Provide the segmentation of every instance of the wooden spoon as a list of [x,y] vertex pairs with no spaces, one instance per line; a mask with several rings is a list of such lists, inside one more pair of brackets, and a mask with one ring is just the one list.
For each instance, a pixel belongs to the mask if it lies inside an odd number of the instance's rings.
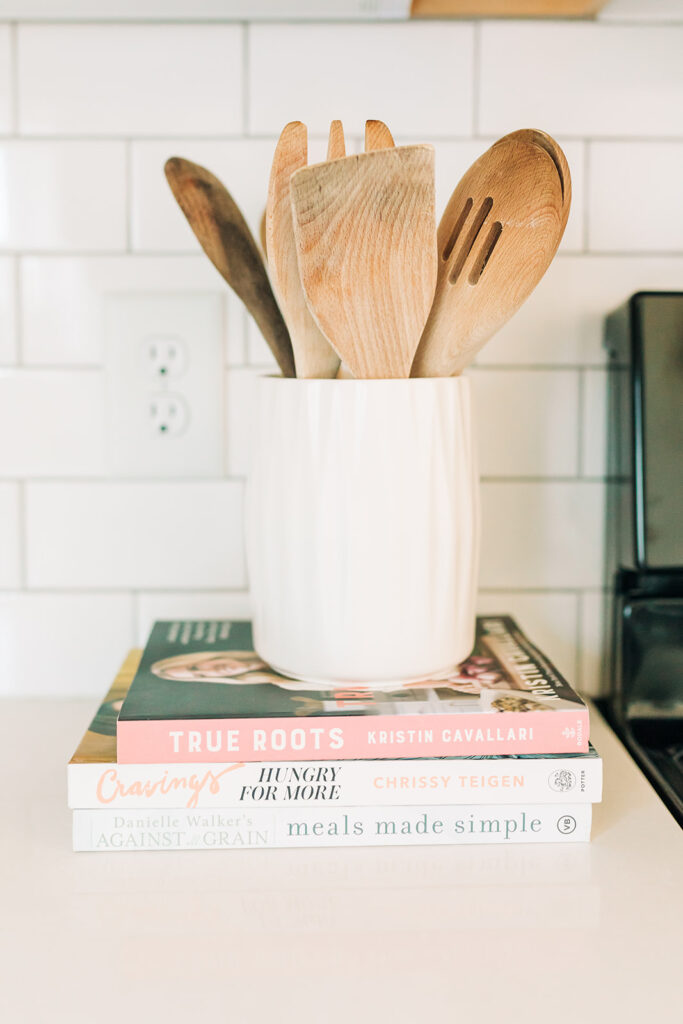
[[384,122],[377,120],[366,120],[365,127],[365,152],[394,147],[394,141],[391,132]]
[[[270,178],[266,214],[266,239],[270,276],[291,335],[297,378],[330,378],[336,375],[340,362],[339,357],[319,328],[308,309],[299,274],[290,195],[290,179],[294,171],[307,165],[307,128],[300,122],[291,122],[283,129],[275,151]],[[339,147],[339,131],[330,132],[330,148]],[[341,130],[341,149],[345,145]]]
[[327,336],[353,375],[358,378],[407,377],[433,299],[437,270],[434,203],[434,152],[431,146],[405,146],[351,156],[295,171],[290,181],[300,276],[310,309],[323,333]]
[[343,158],[346,154],[345,149],[345,142],[342,122],[339,120],[333,120],[330,126],[328,142],[327,159],[329,161],[335,159]]
[[262,258],[251,233],[237,205],[221,182],[206,169],[183,158],[173,156],[165,163],[165,174],[174,196],[206,254],[222,276],[242,300],[259,327],[285,377],[295,377],[294,360],[290,338],[270,285]]
[[498,145],[513,140],[528,142],[539,146],[546,151],[553,161],[559,177],[562,191],[563,213],[562,231],[564,232],[571,206],[572,188],[570,169],[565,155],[561,147],[552,136],[538,129],[521,129],[503,137],[494,144]]
[[555,163],[544,148],[530,142],[513,139],[495,144],[472,165],[454,191],[441,220],[438,233],[439,271],[435,299],[411,369],[411,377],[457,376],[489,338],[516,312],[543,276],[559,245],[566,222],[561,183]]

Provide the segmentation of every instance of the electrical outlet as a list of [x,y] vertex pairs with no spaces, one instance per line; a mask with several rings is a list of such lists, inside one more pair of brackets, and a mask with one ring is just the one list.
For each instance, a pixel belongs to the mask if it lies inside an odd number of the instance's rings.
[[136,293],[105,296],[106,371],[110,464],[113,474],[125,477],[217,477],[223,475],[223,356],[222,303],[219,295],[198,293]]

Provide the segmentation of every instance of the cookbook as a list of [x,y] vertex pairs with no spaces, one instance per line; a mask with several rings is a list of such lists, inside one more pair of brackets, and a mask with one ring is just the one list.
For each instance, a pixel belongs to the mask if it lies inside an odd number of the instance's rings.
[[75,851],[101,852],[339,846],[500,844],[589,842],[592,813],[592,804],[566,804],[560,807],[549,805],[523,805],[449,806],[426,809],[421,806],[404,807],[290,808],[261,808],[218,810],[198,812],[185,810],[134,812],[103,810],[75,810],[73,816],[73,847]]
[[162,621],[155,624],[119,714],[116,729],[118,763],[141,764],[333,760],[588,752],[588,709],[569,684],[508,616],[479,616],[474,650],[466,660],[441,677],[402,685],[356,681],[329,689],[282,676],[265,663],[254,650],[250,622],[221,620]]
[[419,800],[422,805],[496,803],[526,803],[597,802],[601,799],[602,761],[590,744],[588,754],[501,755],[380,760],[245,762],[195,764],[117,765],[115,728],[119,710],[140,661],[141,651],[130,652],[67,767],[68,801],[70,808],[160,809],[179,808],[195,809],[260,806],[410,805]]

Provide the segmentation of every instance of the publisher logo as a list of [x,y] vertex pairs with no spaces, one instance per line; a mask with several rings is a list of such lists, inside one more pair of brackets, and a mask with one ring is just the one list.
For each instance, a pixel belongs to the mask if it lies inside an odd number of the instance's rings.
[[568,835],[574,832],[576,828],[576,819],[570,815],[564,815],[557,820],[557,827],[559,832],[564,835]]
[[563,793],[571,791],[576,786],[576,777],[574,773],[567,769],[559,769],[550,773],[548,781],[549,786],[553,791]]

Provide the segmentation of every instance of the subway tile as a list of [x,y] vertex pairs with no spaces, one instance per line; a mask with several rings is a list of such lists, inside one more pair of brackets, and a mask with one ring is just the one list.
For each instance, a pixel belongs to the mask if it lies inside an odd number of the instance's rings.
[[104,297],[113,292],[167,292],[176,296],[179,291],[215,291],[223,295],[225,306],[225,353],[228,364],[243,364],[245,360],[245,329],[243,308],[238,298],[222,281],[203,253],[199,256],[185,257],[166,256],[148,257],[130,255],[110,257],[26,257],[22,259],[20,276],[23,355],[25,363],[32,365],[101,365],[104,357]]
[[27,518],[28,580],[30,587],[92,588],[205,588],[237,589],[245,587],[245,572],[242,548],[242,486],[239,482],[127,483],[28,483],[26,496]]
[[683,98],[683,27],[598,25],[594,23],[494,22],[482,23],[478,130],[484,133],[502,133],[529,124],[559,135],[669,137],[680,133]]
[[23,250],[123,250],[126,245],[126,179],[124,142],[102,142],[14,140],[0,142],[0,178],[4,180],[4,188],[0,194],[0,248]]
[[18,38],[19,125],[21,133],[43,135],[76,134],[108,135],[217,134],[236,133],[242,131],[242,28],[234,25],[105,24],[20,24]]
[[19,484],[13,483],[6,483],[0,482],[0,589],[16,588],[22,585],[21,551],[22,543],[22,537]]
[[483,482],[482,487],[482,536],[480,586],[484,589],[571,589],[598,587],[603,584],[604,484],[596,482],[555,482]]
[[124,594],[66,594],[15,592],[0,595],[0,695],[18,697],[91,697],[100,699],[108,688],[127,651],[133,644],[132,597]]
[[16,271],[14,258],[9,257],[0,257],[0,365],[10,365],[16,362],[17,356],[16,304]]
[[[603,252],[683,252],[683,141],[677,142],[603,142],[590,144],[589,224],[588,243],[591,250]],[[683,133],[683,93],[678,112],[680,129]],[[679,39],[683,46],[683,28]]]
[[20,370],[0,372],[0,436],[11,439],[11,443],[0,445],[0,477],[49,477],[103,475],[105,466],[104,411],[104,375],[94,371],[38,371]]
[[155,621],[177,619],[250,619],[252,614],[249,593],[245,591],[219,591],[201,592],[187,591],[143,592],[138,595],[137,636],[136,643],[143,646]]
[[266,204],[270,168],[276,143],[275,137],[271,140],[195,141],[189,139],[137,142],[132,145],[132,237],[134,249],[148,251],[199,252],[199,244],[167,185],[163,171],[164,163],[170,156],[179,155],[207,168],[223,182],[244,215],[256,240],[259,236],[259,223]]
[[607,473],[607,387],[608,375],[606,370],[584,370],[582,387],[581,474],[585,477],[604,477]]
[[510,614],[533,643],[543,652],[572,685],[577,685],[577,657],[576,644],[578,609],[578,598],[576,594],[547,592],[541,593],[529,593],[510,591],[491,593],[482,590],[477,596],[477,613],[482,614]]
[[[454,189],[466,171],[496,140],[496,136],[480,139],[454,141],[416,135],[407,137],[396,136],[396,144],[412,144],[423,142],[431,143],[435,149],[435,183],[437,224]],[[584,181],[585,143],[561,138],[557,140],[564,150],[569,165],[572,182],[572,200],[569,218],[560,247],[560,252],[576,252],[584,249],[584,217],[585,185]]]
[[341,117],[349,134],[361,134],[366,117],[382,118],[396,134],[468,135],[472,126],[474,30],[470,23],[443,22],[402,24],[308,24],[305,30],[293,24],[252,25],[249,32],[249,130],[255,134],[279,133],[287,122],[299,118],[315,133],[327,133],[331,119]]
[[605,624],[606,595],[601,592],[584,592],[581,596],[581,611],[580,668],[581,692],[593,697],[606,696],[609,692],[609,684],[605,654],[606,649]]
[[579,379],[577,371],[557,370],[475,370],[470,373],[473,385],[476,433],[478,443],[480,472],[484,476],[574,476],[578,470]]
[[12,129],[12,108],[13,102],[12,71],[11,34],[10,26],[3,23],[0,27],[0,135],[10,133]]
[[683,290],[683,258],[678,257],[590,256],[573,256],[559,254],[533,294],[509,322],[483,348],[476,359],[479,364],[516,364],[605,365],[606,353],[602,343],[605,316],[635,292],[641,290]]
[[251,439],[253,432],[256,403],[255,382],[262,373],[260,369],[244,368],[231,370],[227,373],[226,388],[226,431],[227,475],[231,477],[245,477],[249,469]]

